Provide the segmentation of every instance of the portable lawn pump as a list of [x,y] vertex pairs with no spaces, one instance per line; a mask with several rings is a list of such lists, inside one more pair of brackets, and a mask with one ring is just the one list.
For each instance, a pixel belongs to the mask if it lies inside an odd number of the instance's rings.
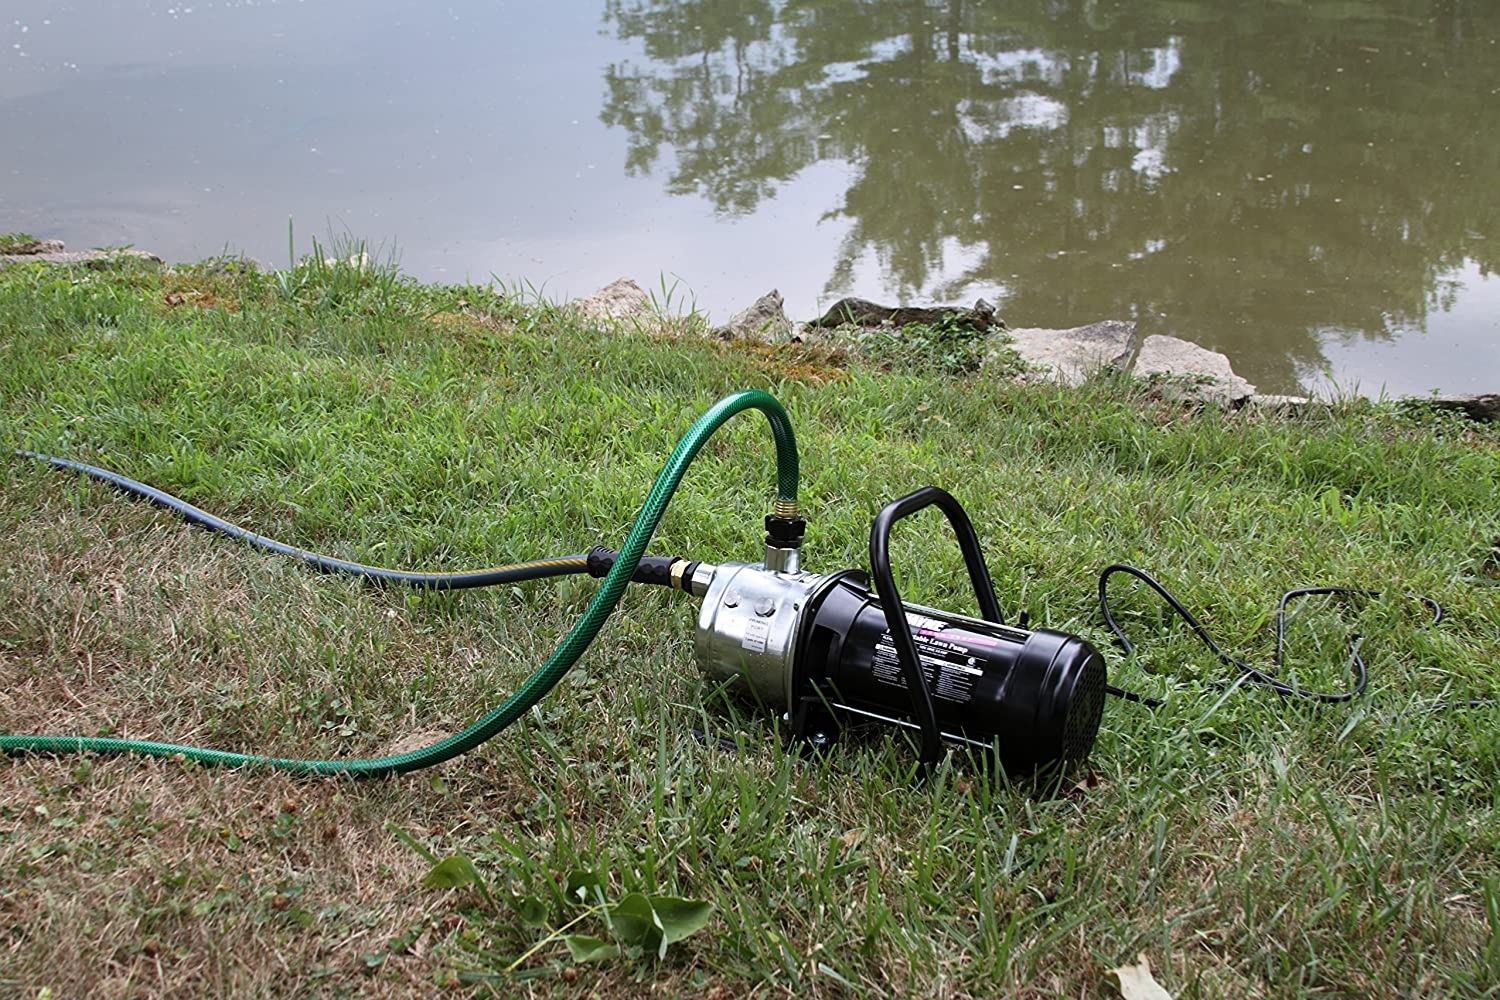
[[[794,738],[816,748],[829,746],[850,723],[870,723],[918,731],[921,759],[925,767],[939,762],[948,743],[996,752],[1005,769],[1017,774],[1081,761],[1090,753],[1101,721],[1107,673],[1099,651],[1075,635],[1005,625],[976,534],[964,508],[949,493],[930,485],[887,504],[872,522],[869,553],[874,592],[865,573],[852,569],[819,575],[801,569],[799,552],[806,524],[799,516],[767,516],[763,562],[711,564],[647,556],[633,579],[664,584],[702,598],[695,640],[696,659],[706,676],[783,713]],[[930,506],[942,510],[957,536],[983,620],[902,602],[891,571],[888,542],[896,522]],[[600,548],[590,553],[591,572],[600,576],[615,554]]]
[[[695,654],[707,678],[738,689],[784,715],[793,737],[817,748],[829,745],[850,725],[868,723],[917,732],[924,771],[940,760],[949,744],[990,752],[1013,775],[1049,770],[1085,760],[1094,745],[1107,693],[1150,706],[1158,700],[1107,685],[1104,658],[1077,635],[1004,623],[974,527],[960,503],[944,491],[930,485],[891,502],[876,515],[870,533],[870,577],[854,568],[820,575],[802,570],[799,553],[806,526],[798,505],[799,458],[790,421],[781,404],[762,390],[747,390],[720,399],[692,424],[667,459],[618,552],[607,548],[467,572],[416,572],[375,567],[303,550],[247,530],[155,488],[98,466],[29,452],[17,453],[105,482],[173,511],[192,523],[269,552],[292,557],[319,571],[352,575],[375,584],[452,590],[587,573],[603,580],[583,612],[552,653],[512,694],[467,727],[424,747],[378,757],[331,759],[279,757],[117,737],[0,734],[0,751],[11,753],[127,753],[185,758],[202,764],[269,767],[306,775],[387,776],[439,764],[480,746],[518,720],[544,697],[584,654],[632,581],[665,585],[701,598]],[[768,419],[776,449],[777,493],[761,563],[708,563],[647,555],[645,551],[677,487],[704,444],[729,418],[754,408]],[[888,544],[895,523],[933,505],[943,512],[957,537],[982,619],[903,603],[892,574]],[[1363,695],[1369,675],[1355,643],[1349,655],[1355,683],[1346,691],[1318,693],[1279,678],[1288,601],[1314,594],[1377,596],[1375,592],[1343,587],[1304,588],[1284,594],[1277,612],[1276,666],[1262,670],[1223,651],[1191,613],[1166,588],[1139,569],[1117,564],[1106,568],[1099,580],[1099,604],[1105,621],[1128,654],[1132,646],[1108,607],[1107,583],[1113,574],[1131,574],[1154,589],[1221,661],[1241,672],[1237,683],[1263,685],[1283,696],[1341,703]],[[1418,597],[1439,621],[1443,611],[1433,600]]]

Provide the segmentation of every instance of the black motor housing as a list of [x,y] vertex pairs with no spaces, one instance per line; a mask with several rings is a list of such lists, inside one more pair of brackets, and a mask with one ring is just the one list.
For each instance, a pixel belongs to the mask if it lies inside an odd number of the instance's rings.
[[[939,731],[943,740],[995,751],[1007,772],[1022,774],[1083,761],[1093,747],[1102,716],[1107,672],[1101,653],[1080,637],[1045,629],[1027,630],[903,603]],[[884,608],[861,574],[851,571],[837,575],[819,589],[802,614],[792,680],[794,733],[819,744],[834,736],[842,723],[868,719],[922,729]]]

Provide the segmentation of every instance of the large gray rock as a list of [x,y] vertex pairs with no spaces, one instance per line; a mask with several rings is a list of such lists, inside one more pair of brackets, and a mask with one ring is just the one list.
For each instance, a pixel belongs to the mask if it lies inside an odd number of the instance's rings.
[[63,242],[59,240],[37,240],[33,239],[22,242],[11,242],[5,252],[5,256],[26,256],[55,253],[61,253],[66,249]]
[[793,324],[785,314],[783,296],[774,289],[758,299],[749,307],[732,316],[726,324],[713,330],[715,335],[724,339],[755,339],[770,343],[783,342],[793,338],[794,330]]
[[[1135,338],[1136,326],[1130,321],[1107,320],[1084,326],[1067,329],[1023,328],[1010,330],[1008,349],[1018,355],[1028,368],[1027,378],[1056,380],[1074,387],[1104,369],[1122,366],[1128,358]],[[990,353],[992,359],[1005,358],[1006,347]]]
[[571,304],[584,316],[597,321],[614,321],[647,316],[652,310],[650,296],[632,279],[621,277],[584,298],[576,300]]
[[[124,262],[138,261],[153,264],[163,264],[162,258],[148,252],[130,248],[68,252],[64,250],[33,252],[29,247],[26,253],[0,255],[0,269],[13,264],[40,263],[63,266],[84,266],[96,269],[115,265]],[[41,241],[33,246],[51,245],[62,246],[59,241]]]
[[1462,413],[1473,420],[1481,422],[1491,422],[1500,421],[1500,393],[1482,394],[1422,399],[1423,403],[1437,409]]
[[1166,395],[1181,402],[1196,403],[1214,402],[1226,405],[1238,405],[1256,392],[1255,386],[1234,373],[1226,356],[1180,338],[1153,334],[1145,339],[1137,356],[1133,370],[1136,377],[1168,376],[1173,378],[1164,389]]
[[804,324],[806,330],[831,329],[854,327],[865,329],[906,326],[915,324],[934,325],[954,323],[979,332],[986,332],[997,327],[1004,329],[1007,325],[997,314],[993,305],[982,299],[977,300],[973,308],[949,306],[886,306],[855,297],[848,297],[838,301],[822,315]]

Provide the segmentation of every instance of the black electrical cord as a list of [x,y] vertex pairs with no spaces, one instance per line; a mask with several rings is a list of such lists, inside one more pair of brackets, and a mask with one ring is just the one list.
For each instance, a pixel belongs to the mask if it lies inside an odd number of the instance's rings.
[[[1355,682],[1347,690],[1327,692],[1298,687],[1275,676],[1283,667],[1286,644],[1286,623],[1288,604],[1303,598],[1322,595],[1380,597],[1382,592],[1360,588],[1323,586],[1299,588],[1287,591],[1279,599],[1275,623],[1276,643],[1272,670],[1263,670],[1225,652],[1186,606],[1162,584],[1143,570],[1126,564],[1112,564],[1101,573],[1098,584],[1099,606],[1104,619],[1124,653],[1130,655],[1136,648],[1114,616],[1109,602],[1108,587],[1110,578],[1118,574],[1129,575],[1146,584],[1183,620],[1220,662],[1242,672],[1242,683],[1264,685],[1284,697],[1303,698],[1326,704],[1348,702],[1361,696],[1367,688],[1369,677],[1368,667],[1359,650],[1358,635],[1349,636],[1351,668]],[[1164,704],[1163,700],[1111,685],[1105,690],[1113,696],[1154,708]],[[1443,608],[1433,599],[1419,595],[1405,595],[1424,605],[1432,614],[1432,624],[1439,624],[1444,618]],[[1436,708],[1481,707],[1496,704],[1494,698],[1439,704]]]
[[372,566],[320,554],[278,541],[243,528],[156,488],[98,466],[33,452],[17,450],[17,455],[43,461],[59,469],[76,471],[176,513],[189,523],[235,539],[258,549],[293,558],[321,573],[352,575],[381,586],[395,585],[434,590],[453,590],[485,587],[590,572],[589,559],[586,553],[544,558],[515,564],[460,572],[415,572]]
[[[587,573],[596,578],[605,577],[619,556],[618,551],[596,544],[588,552],[481,570],[452,573],[418,573],[375,567],[314,553],[254,533],[151,486],[97,466],[35,452],[16,450],[15,455],[44,461],[59,469],[76,471],[178,514],[189,523],[227,536],[263,550],[296,558],[321,573],[356,575],[376,585],[405,585],[425,589],[447,590],[476,588],[557,576]],[[666,584],[673,558],[644,555],[632,581]],[[690,732],[701,743],[732,752],[741,752],[738,742],[724,737],[714,737],[695,727]]]

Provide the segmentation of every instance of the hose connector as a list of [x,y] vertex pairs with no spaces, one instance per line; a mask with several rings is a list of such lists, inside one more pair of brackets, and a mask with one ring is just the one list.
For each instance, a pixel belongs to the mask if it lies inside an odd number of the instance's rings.
[[[642,557],[632,578],[632,582],[662,586],[700,596],[706,584],[695,590],[694,583],[702,563],[675,556],[658,556],[647,554]],[[620,555],[617,551],[597,544],[586,553],[587,573],[596,578],[603,578],[609,573]]]
[[780,573],[797,573],[800,568],[800,548],[806,529],[806,521],[798,515],[786,516],[779,513],[783,509],[796,509],[796,502],[778,501],[776,507],[777,512],[767,516],[765,520],[766,531],[764,564],[767,570]]

